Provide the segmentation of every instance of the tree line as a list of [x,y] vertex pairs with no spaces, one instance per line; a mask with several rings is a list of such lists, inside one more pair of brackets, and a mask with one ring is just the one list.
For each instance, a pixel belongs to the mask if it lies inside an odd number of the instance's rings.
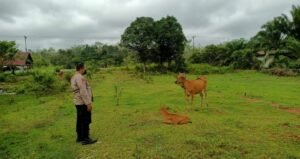
[[226,42],[216,45],[209,45],[205,47],[196,49],[195,53],[188,60],[193,63],[207,63],[211,65],[218,66],[231,66],[237,69],[251,69],[272,68],[276,67],[281,68],[300,69],[300,6],[293,6],[290,12],[290,16],[283,14],[269,21],[262,26],[260,31],[253,37],[249,40],[241,39],[234,40]]
[[[174,71],[182,71],[186,70],[187,63],[206,63],[215,66],[229,66],[236,69],[256,69],[276,67],[294,69],[300,69],[300,6],[292,6],[290,16],[283,14],[269,21],[262,26],[260,31],[249,40],[239,39],[229,41],[219,44],[214,44],[199,48],[191,49],[182,29],[181,25],[174,16],[167,16],[157,20],[150,17],[138,17],[127,27],[121,37],[120,44],[114,45],[109,45],[98,42],[87,45],[79,45],[69,48],[56,50],[52,48],[33,51],[34,66],[45,66],[54,65],[66,68],[73,68],[77,62],[83,62],[100,67],[104,67],[126,65],[133,63],[141,63],[145,72],[148,64],[156,64],[157,68],[165,67],[169,70]],[[0,65],[3,61],[12,59],[17,51],[16,42],[0,41]],[[185,54],[193,54],[187,58]]]
[[126,60],[131,57],[130,50],[124,48],[117,45],[109,45],[97,42],[89,45],[78,45],[71,48],[64,49],[60,49],[56,50],[52,48],[46,49],[38,50],[33,53],[34,61],[34,66],[47,66],[51,65],[60,66],[67,69],[75,68],[76,63],[83,62],[95,66],[100,67],[119,66],[127,62]]

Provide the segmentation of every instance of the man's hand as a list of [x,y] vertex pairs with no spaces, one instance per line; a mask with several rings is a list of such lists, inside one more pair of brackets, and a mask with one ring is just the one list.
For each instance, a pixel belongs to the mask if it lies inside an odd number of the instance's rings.
[[92,104],[88,104],[90,105],[87,105],[87,111],[90,112],[91,112],[92,108]]

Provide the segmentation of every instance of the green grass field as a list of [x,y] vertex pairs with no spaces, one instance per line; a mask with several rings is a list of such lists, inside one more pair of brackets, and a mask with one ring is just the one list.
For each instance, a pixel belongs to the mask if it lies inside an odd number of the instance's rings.
[[[64,159],[71,158],[157,158],[165,159],[180,158],[184,159],[215,158],[268,158],[289,159],[300,158],[300,115],[296,114],[300,107],[300,77],[277,77],[251,71],[244,71],[220,75],[208,75],[209,83],[208,95],[209,107],[204,107],[197,111],[185,112],[185,102],[182,88],[174,84],[174,75],[153,75],[150,83],[136,77],[128,72],[114,71],[99,71],[91,81],[95,98],[93,113],[93,122],[91,126],[91,137],[100,139],[101,143],[85,146],[76,143],[75,124],[76,113],[72,101],[72,95],[70,90],[54,95],[37,98],[32,95],[0,96],[0,158],[60,158]],[[193,120],[191,124],[176,126],[163,124],[159,110],[162,105],[168,105],[172,111],[189,116]],[[119,101],[119,105],[116,105],[115,91],[116,87],[122,91]],[[199,99],[198,95],[195,99],[195,106],[199,106]],[[188,75],[188,79],[195,79],[197,75]]]

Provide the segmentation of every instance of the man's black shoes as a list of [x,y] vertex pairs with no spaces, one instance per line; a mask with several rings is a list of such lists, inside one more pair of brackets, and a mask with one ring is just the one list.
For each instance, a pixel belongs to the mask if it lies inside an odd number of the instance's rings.
[[80,143],[85,140],[78,138],[76,140],[77,143]]
[[86,139],[82,141],[81,140],[82,145],[87,145],[96,143],[98,140],[97,139],[95,140],[88,138]]

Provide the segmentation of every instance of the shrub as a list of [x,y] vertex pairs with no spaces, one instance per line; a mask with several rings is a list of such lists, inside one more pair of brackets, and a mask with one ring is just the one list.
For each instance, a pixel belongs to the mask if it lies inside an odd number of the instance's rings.
[[32,71],[31,73],[31,70],[23,70],[25,71],[20,71],[15,74],[17,76],[24,76],[31,75]]
[[86,64],[87,72],[86,77],[90,79],[92,79],[93,76],[98,70],[99,65],[95,62],[87,62]]
[[16,82],[17,80],[15,75],[11,74],[0,74],[0,82]]
[[212,74],[222,74],[229,73],[234,71],[232,67],[217,67],[206,64],[190,64],[188,67],[188,72],[194,74],[199,74],[203,75]]
[[5,77],[5,81],[8,82],[16,82],[17,80],[15,75],[11,74],[7,74]]
[[71,79],[73,75],[73,73],[71,72],[64,72],[64,78],[66,82],[70,83]]
[[281,76],[295,76],[299,73],[292,71],[294,70],[283,68],[274,68],[270,69],[266,69],[262,70],[262,72],[267,73],[272,75]]
[[0,74],[0,82],[5,82],[5,75],[4,74]]
[[61,69],[62,68],[56,67],[55,70],[56,73],[59,73]]
[[38,96],[49,94],[53,93],[57,91],[61,91],[65,90],[68,85],[67,82],[59,80],[58,81],[58,77],[53,73],[45,71],[34,71],[32,74],[32,79],[26,83],[23,89],[18,90],[19,93],[29,92],[33,92],[34,93]]
[[31,85],[33,86],[32,89],[35,92],[48,92],[53,90],[54,89],[55,81],[55,77],[54,75],[47,72],[43,72],[35,71],[37,72],[33,72],[32,76],[33,80]]
[[300,68],[300,59],[292,61],[290,63],[290,68],[296,69],[299,70]]

